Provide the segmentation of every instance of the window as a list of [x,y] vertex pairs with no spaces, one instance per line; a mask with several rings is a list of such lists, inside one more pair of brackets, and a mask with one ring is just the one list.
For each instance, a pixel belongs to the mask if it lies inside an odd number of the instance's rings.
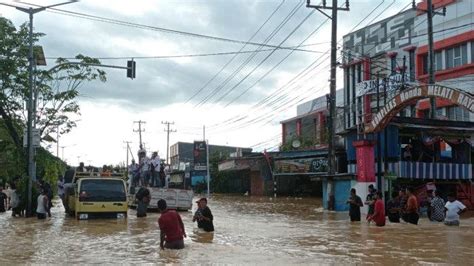
[[457,67],[462,65],[467,64],[467,43],[465,43],[460,45],[446,50],[446,57],[445,55],[446,63],[446,67],[447,69]]
[[434,58],[435,58],[434,62],[434,66],[433,66],[435,71],[438,71],[443,69],[442,58],[442,53],[441,51],[439,52],[435,52]]
[[396,65],[397,67],[396,57],[394,56],[390,58],[391,62],[390,61],[391,65],[391,74],[395,74],[396,72]]
[[428,57],[429,56],[425,55],[423,57],[423,63],[422,61],[423,67],[423,74],[428,74]]
[[363,65],[359,64],[357,66],[357,81],[358,83],[362,82],[362,66]]
[[[433,67],[434,71],[439,71],[445,69],[443,68],[442,55],[442,51],[437,51],[439,52],[435,52],[434,56],[434,60]],[[423,74],[428,74],[428,54],[425,54],[423,58]]]
[[410,50],[409,53],[409,80],[413,82],[414,80],[415,82],[415,50]]
[[471,43],[471,63],[474,63],[474,41],[472,42]]
[[95,179],[82,180],[80,189],[81,193],[81,201],[126,201],[126,194],[125,187],[123,181],[120,180],[102,179],[99,180]]

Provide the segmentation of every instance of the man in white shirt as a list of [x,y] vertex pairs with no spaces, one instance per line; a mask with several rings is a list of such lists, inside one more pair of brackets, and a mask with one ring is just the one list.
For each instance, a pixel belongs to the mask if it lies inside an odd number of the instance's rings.
[[155,152],[152,154],[152,158],[150,160],[150,170],[152,178],[151,181],[151,186],[155,186],[160,187],[162,186],[160,178],[160,170],[161,162],[160,157],[159,157],[157,152]]
[[138,184],[139,178],[138,173],[139,167],[137,163],[136,163],[134,159],[133,158],[131,164],[128,168],[128,175],[130,186],[135,186]]
[[448,201],[445,206],[446,215],[445,222],[446,225],[452,225],[459,226],[460,222],[460,214],[466,211],[466,206],[459,201],[455,199],[454,193],[453,195],[452,193],[448,195]]
[[148,186],[150,173],[150,158],[146,156],[146,152],[143,152],[143,153],[140,159],[140,166],[139,164],[140,172],[140,179],[143,185]]

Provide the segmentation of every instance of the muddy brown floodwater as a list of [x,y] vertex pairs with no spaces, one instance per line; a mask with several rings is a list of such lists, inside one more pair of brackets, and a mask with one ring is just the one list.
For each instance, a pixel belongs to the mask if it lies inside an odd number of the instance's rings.
[[440,263],[470,265],[474,264],[474,218],[462,219],[460,227],[447,227],[442,224],[432,223],[425,218],[421,219],[418,226],[403,224],[389,224],[381,229],[366,223],[349,223],[347,213],[334,213],[323,211],[320,199],[279,199],[221,196],[214,196],[208,203],[214,215],[216,231],[214,234],[198,231],[196,225],[192,223],[192,212],[181,212],[188,236],[185,240],[185,249],[178,251],[159,251],[159,230],[157,224],[159,214],[153,213],[142,219],[137,219],[134,210],[130,210],[128,220],[102,220],[80,221],[64,216],[62,206],[53,207],[53,217],[45,221],[39,221],[35,219],[12,218],[9,212],[0,214],[1,241],[0,248],[0,265],[19,263],[63,264],[68,263],[162,263],[208,264],[212,263],[237,264],[356,264],[365,263],[388,264]]

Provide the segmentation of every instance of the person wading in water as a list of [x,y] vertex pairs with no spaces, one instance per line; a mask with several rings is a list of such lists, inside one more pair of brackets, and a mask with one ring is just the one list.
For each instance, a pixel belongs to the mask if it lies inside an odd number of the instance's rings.
[[166,200],[160,199],[157,204],[161,215],[158,221],[159,226],[160,230],[160,247],[163,251],[165,248],[170,249],[184,249],[184,238],[187,237],[185,231],[184,225],[182,221],[181,217],[176,211],[167,209],[167,205]]

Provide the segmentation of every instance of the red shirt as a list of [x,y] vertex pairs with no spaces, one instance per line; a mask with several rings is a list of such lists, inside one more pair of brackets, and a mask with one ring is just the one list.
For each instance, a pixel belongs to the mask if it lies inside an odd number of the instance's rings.
[[385,224],[385,214],[384,205],[382,201],[383,200],[378,199],[377,201],[376,199],[374,213],[371,219],[375,222],[377,226],[384,226]]
[[417,213],[418,209],[418,205],[416,196],[412,195],[408,198],[406,212],[409,213]]
[[183,235],[184,233],[181,226],[182,226],[182,221],[180,216],[176,211],[172,210],[165,210],[167,211],[163,212],[158,220],[158,225],[159,223],[160,230],[164,232],[166,242],[170,242],[183,239]]

